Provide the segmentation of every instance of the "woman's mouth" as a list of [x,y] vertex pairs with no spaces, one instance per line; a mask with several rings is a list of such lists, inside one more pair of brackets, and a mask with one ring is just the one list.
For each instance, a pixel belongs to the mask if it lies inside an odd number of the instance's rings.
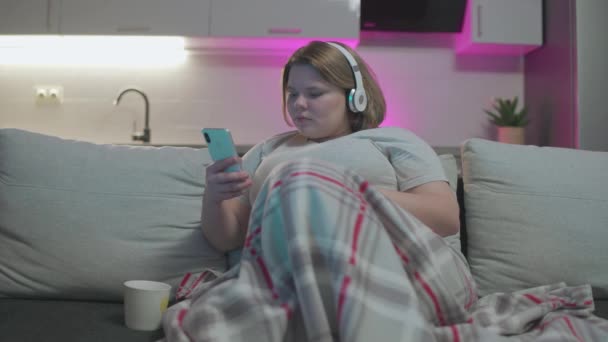
[[310,121],[310,119],[309,118],[301,117],[297,117],[293,119],[294,121],[294,123],[299,124],[305,123]]

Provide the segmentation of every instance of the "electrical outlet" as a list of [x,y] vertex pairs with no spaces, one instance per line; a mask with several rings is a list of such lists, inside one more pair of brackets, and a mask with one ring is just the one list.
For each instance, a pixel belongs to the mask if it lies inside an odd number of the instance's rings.
[[37,104],[59,104],[63,103],[64,95],[64,90],[63,86],[59,85],[36,85],[34,89],[35,100]]

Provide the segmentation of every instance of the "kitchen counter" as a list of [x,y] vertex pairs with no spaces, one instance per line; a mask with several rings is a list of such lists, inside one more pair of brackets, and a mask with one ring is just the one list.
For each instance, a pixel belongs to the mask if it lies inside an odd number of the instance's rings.
[[[450,146],[432,146],[435,151],[438,155],[445,154],[450,154],[454,155],[460,168],[460,147]],[[120,144],[123,145],[148,146],[159,147],[167,146],[178,147],[203,148],[207,148],[207,144],[174,144],[168,143],[138,144],[135,143],[131,144]],[[244,154],[255,145],[236,145],[237,152],[240,156],[244,155]]]
[[[166,146],[175,147],[184,147],[200,149],[201,148],[205,148],[208,146],[205,144],[189,144],[179,143],[175,144],[171,143],[153,143],[149,144],[145,143],[118,143],[116,145],[144,146],[157,147],[162,147]],[[235,145],[238,154],[242,156],[250,149],[255,145]]]
[[[452,146],[432,146],[432,147],[438,155],[447,154],[452,154],[456,159],[458,167],[458,173],[460,174],[461,170],[461,166],[460,147]],[[118,145],[148,146],[157,147],[169,146],[174,147],[184,147],[195,148],[199,149],[208,147],[206,144],[189,144],[179,143],[175,144],[169,143],[154,143],[150,144],[136,143],[128,144],[130,143],[122,143]],[[255,145],[239,145],[235,145],[238,155],[242,156]]]

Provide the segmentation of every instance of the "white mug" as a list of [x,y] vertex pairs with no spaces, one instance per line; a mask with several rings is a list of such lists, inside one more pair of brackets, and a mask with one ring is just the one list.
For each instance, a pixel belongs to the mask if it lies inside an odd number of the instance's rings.
[[159,329],[161,326],[163,312],[168,308],[171,285],[161,282],[142,280],[131,280],[124,283],[125,288],[124,297],[124,308],[125,322],[126,326],[132,329],[149,331]]

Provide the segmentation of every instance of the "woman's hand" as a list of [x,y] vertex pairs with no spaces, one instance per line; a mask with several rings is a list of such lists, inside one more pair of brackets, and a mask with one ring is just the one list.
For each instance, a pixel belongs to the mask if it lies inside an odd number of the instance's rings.
[[225,172],[226,169],[232,165],[240,163],[241,159],[238,157],[233,157],[215,162],[206,168],[206,179],[205,200],[215,203],[219,203],[226,200],[237,197],[245,193],[248,188],[252,185],[252,181],[248,173],[244,171],[234,172]]
[[252,180],[246,171],[232,172],[224,172],[229,167],[242,161],[239,157],[232,157],[212,163],[206,169],[206,187],[203,198],[201,218],[201,227],[204,235],[214,248],[222,252],[226,252],[242,246],[245,238],[250,210],[250,206],[237,198],[241,195],[252,185]]

